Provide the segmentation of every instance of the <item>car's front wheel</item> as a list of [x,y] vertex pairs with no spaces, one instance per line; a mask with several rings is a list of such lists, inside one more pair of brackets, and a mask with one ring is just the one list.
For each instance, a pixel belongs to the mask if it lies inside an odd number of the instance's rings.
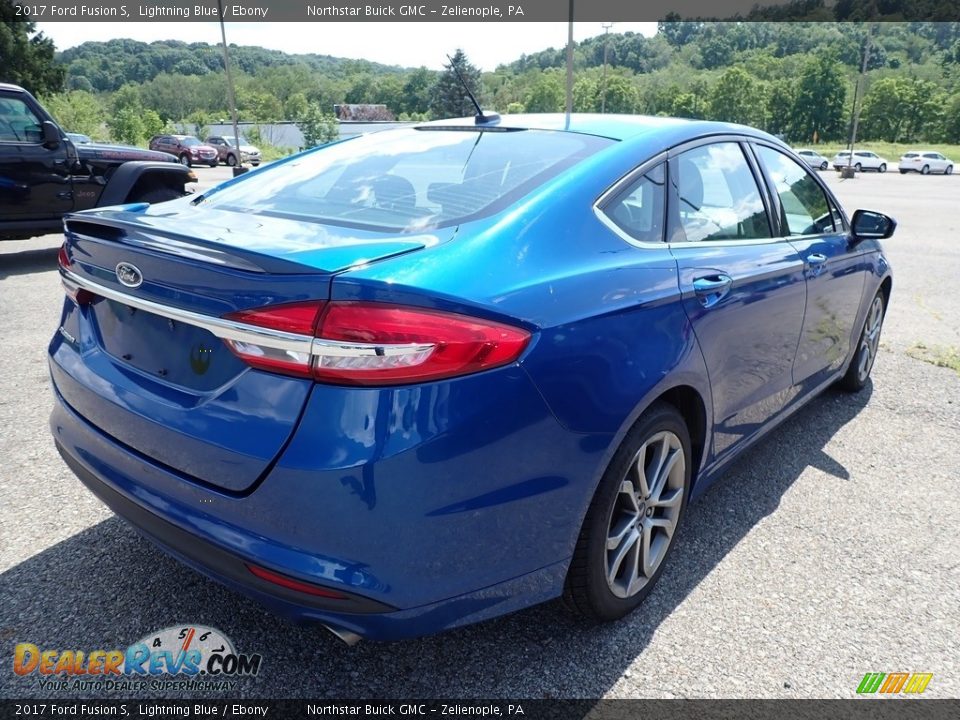
[[819,169],[822,171],[826,171],[828,168],[828,164],[825,160],[820,164]]
[[690,437],[684,419],[672,405],[657,402],[642,416],[627,435],[600,483],[586,515],[566,580],[564,598],[569,607],[582,616],[595,622],[619,619],[635,609],[650,592],[663,570],[687,502],[692,468]]
[[953,171],[953,167],[952,165],[948,165],[945,169],[945,171],[944,171],[946,175],[951,175]]
[[857,348],[846,373],[839,383],[840,387],[849,392],[858,392],[865,387],[869,379],[879,347],[880,338],[885,311],[885,300],[883,292],[878,292],[868,310]]
[[887,169],[887,168],[886,164],[881,164],[877,170],[881,173],[885,173]]

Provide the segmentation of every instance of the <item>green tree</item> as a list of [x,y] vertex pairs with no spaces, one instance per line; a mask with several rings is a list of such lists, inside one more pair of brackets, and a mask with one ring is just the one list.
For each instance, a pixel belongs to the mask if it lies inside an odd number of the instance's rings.
[[[462,49],[457,49],[453,57],[439,76],[433,89],[431,108],[433,116],[437,118],[472,116],[476,111],[464,87],[464,83],[481,103],[481,71],[470,63]],[[463,83],[458,79],[455,69],[463,79]]]
[[759,83],[752,78],[746,71],[738,67],[734,67],[724,71],[712,90],[710,100],[710,118],[720,121],[747,124],[754,124],[758,118],[758,105]]
[[102,102],[90,93],[81,90],[42,97],[42,103],[65,131],[81,133],[99,139],[103,139],[106,116]]
[[304,93],[298,92],[290,96],[284,104],[284,113],[285,119],[297,122],[307,114],[308,110],[308,101]]
[[946,110],[943,116],[943,126],[940,134],[943,141],[950,143],[960,143],[960,94],[954,96],[946,106]]
[[424,67],[421,67],[412,71],[407,77],[403,87],[401,111],[409,114],[429,112],[432,98],[431,93],[436,81],[436,73]]
[[22,86],[37,95],[47,95],[58,92],[63,88],[66,72],[64,67],[54,60],[55,47],[52,40],[35,31],[35,23],[25,21],[15,14],[15,7],[11,0],[0,0],[0,81],[14,83]]
[[524,102],[527,111],[533,113],[546,113],[563,111],[565,96],[563,83],[557,73],[548,71],[540,74],[538,78],[530,88]]
[[946,102],[945,98],[931,81],[902,77],[885,77],[876,81],[864,97],[861,119],[862,137],[890,142],[915,142],[936,137],[942,133],[942,109]]
[[819,141],[839,139],[843,134],[846,126],[844,109],[846,97],[846,83],[840,65],[829,56],[811,57],[804,66],[797,83],[796,94],[789,123],[793,136],[805,143],[812,142],[815,136]]
[[315,103],[310,103],[301,119],[296,123],[304,136],[305,147],[311,148],[331,142],[339,138],[339,126],[337,120],[332,114],[324,113],[319,105]]
[[[197,110],[190,114],[186,119],[189,124],[193,126],[195,136],[199,139],[203,140],[207,137],[209,130],[211,119],[207,113],[201,110]],[[153,133],[147,133],[151,135],[156,134],[162,131],[163,121],[155,111],[150,110],[157,118],[161,124],[161,129]]]
[[147,130],[141,117],[141,111],[130,107],[124,107],[111,115],[107,120],[107,125],[110,130],[111,136],[114,141],[131,145],[140,145],[143,141]]

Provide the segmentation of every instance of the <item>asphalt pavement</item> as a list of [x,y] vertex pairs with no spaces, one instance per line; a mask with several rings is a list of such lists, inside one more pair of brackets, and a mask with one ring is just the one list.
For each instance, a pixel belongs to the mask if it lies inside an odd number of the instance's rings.
[[[960,697],[960,373],[932,363],[960,347],[960,211],[960,178],[865,174],[843,182],[832,172],[825,175],[848,210],[866,206],[894,215],[901,225],[886,247],[895,273],[893,296],[871,387],[856,397],[830,391],[814,401],[747,453],[686,515],[670,565],[647,602],[625,621],[595,628],[579,623],[557,602],[472,627],[403,643],[344,645],[320,627],[294,626],[165,556],[110,513],[68,471],[54,449],[46,423],[52,402],[44,352],[58,320],[63,295],[56,273],[57,236],[0,244],[0,698],[50,697],[33,676],[20,678],[11,671],[12,648],[20,641],[63,650],[125,647],[153,630],[188,622],[219,628],[241,652],[260,652],[264,659],[260,675],[241,681],[230,697],[537,698],[676,697],[851,698],[865,672],[931,672],[927,697]],[[202,188],[229,176],[229,169],[199,169]]]

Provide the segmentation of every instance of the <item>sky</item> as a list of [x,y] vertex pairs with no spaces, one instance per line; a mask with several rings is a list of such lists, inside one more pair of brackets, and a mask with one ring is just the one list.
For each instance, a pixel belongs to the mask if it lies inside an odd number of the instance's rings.
[[[386,22],[262,23],[226,23],[227,42],[232,44],[259,46],[291,53],[314,53],[338,57],[369,60],[386,64],[440,70],[446,61],[445,55],[461,48],[473,64],[486,71],[516,60],[521,54],[566,46],[568,27],[564,22],[472,23],[392,23]],[[37,29],[53,39],[58,50],[64,50],[90,40],[104,41],[115,38],[130,38],[147,42],[158,40],[178,39],[187,42],[220,43],[219,22],[144,22],[102,23],[38,22]],[[651,37],[656,33],[656,23],[623,23],[613,23],[611,32],[638,32]],[[602,24],[585,22],[574,24],[574,40],[579,41],[603,33]]]

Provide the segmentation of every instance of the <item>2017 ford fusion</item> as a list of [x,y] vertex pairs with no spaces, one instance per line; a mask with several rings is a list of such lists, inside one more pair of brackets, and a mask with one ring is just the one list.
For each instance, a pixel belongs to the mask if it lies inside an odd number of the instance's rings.
[[51,424],[57,447],[77,476],[112,509],[177,558],[287,615],[320,621],[345,639],[408,637],[475,622],[560,596],[590,620],[618,619],[638,606],[662,573],[685,510],[739,453],[821,390],[836,383],[855,392],[868,382],[891,289],[891,272],[879,243],[896,225],[880,212],[858,211],[850,220],[826,186],[781,141],[742,126],[658,118],[603,116],[519,116],[445,121],[364,136],[307,152],[234,179],[205,194],[151,206],[137,204],[75,214],[67,218],[59,268],[68,296],[48,353],[56,398]]

